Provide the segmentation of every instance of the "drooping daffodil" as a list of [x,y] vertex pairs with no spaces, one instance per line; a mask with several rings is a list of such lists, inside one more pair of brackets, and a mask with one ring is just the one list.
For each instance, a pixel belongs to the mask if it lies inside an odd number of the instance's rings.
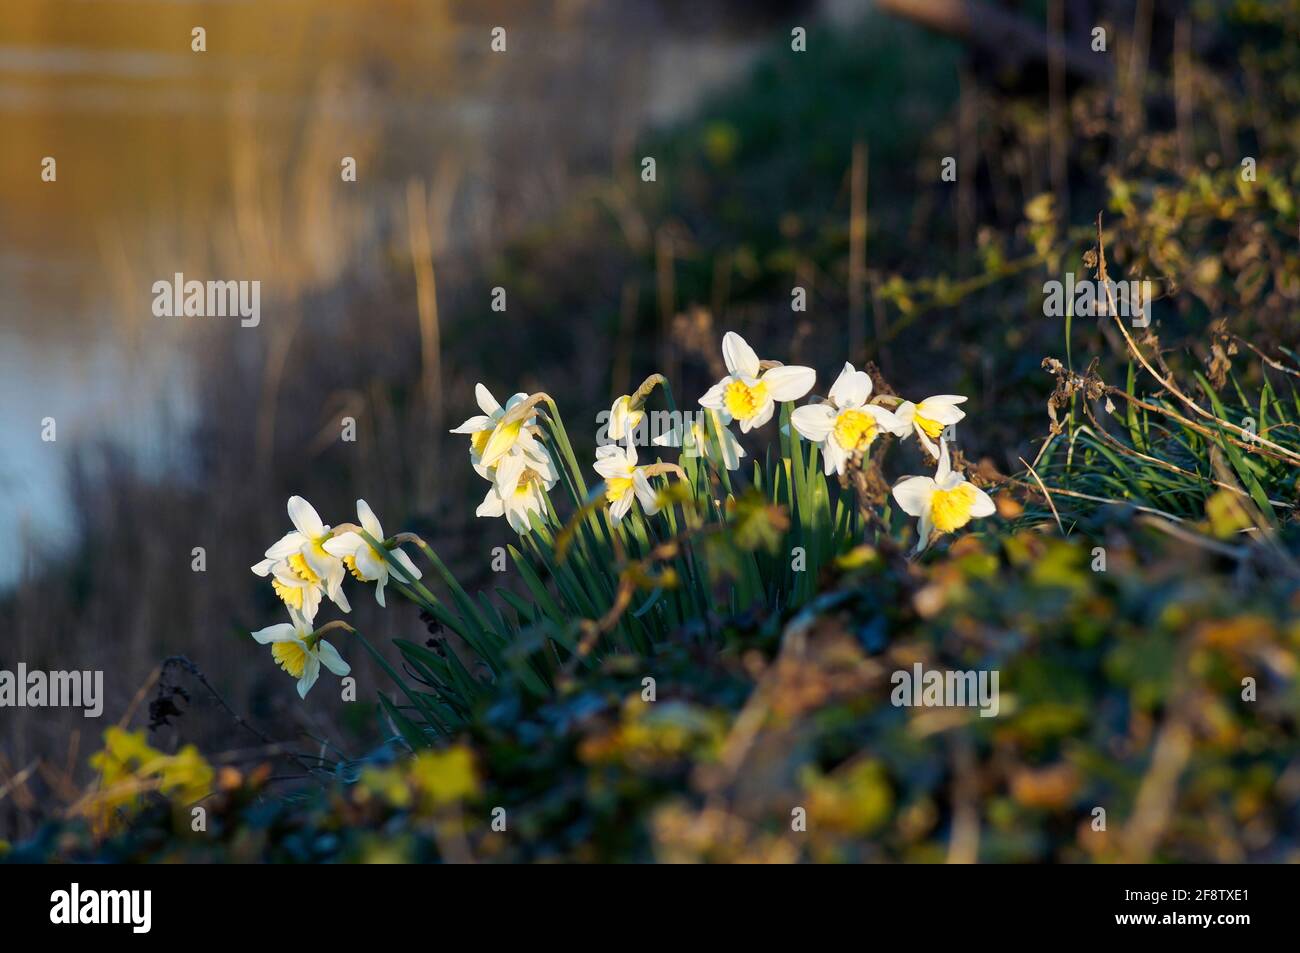
[[723,340],[723,354],[728,376],[708,390],[699,402],[701,406],[718,411],[724,423],[737,419],[743,433],[762,425],[772,417],[777,402],[794,401],[806,395],[815,383],[815,371],[809,367],[777,365],[764,370],[757,355],[739,334],[727,332]]
[[482,477],[490,478],[490,471],[503,456],[515,448],[527,450],[535,443],[531,430],[534,425],[535,417],[504,423],[503,418],[518,405],[528,399],[528,395],[522,392],[512,395],[504,406],[500,405],[484,384],[478,383],[475,388],[475,395],[482,414],[471,417],[449,432],[471,435],[471,464]]
[[947,442],[941,440],[937,473],[934,477],[918,476],[905,478],[893,488],[892,495],[906,514],[919,518],[917,552],[924,550],[928,544],[933,531],[951,533],[964,526],[973,519],[989,516],[995,511],[995,505],[987,493],[967,481],[964,475],[951,469]]
[[639,500],[647,514],[654,514],[659,508],[656,492],[650,484],[644,467],[637,466],[637,455],[635,446],[606,445],[597,448],[594,469],[604,478],[606,487],[605,495],[611,517],[617,524],[630,509],[634,499]]
[[872,390],[872,382],[869,375],[847,363],[831,387],[826,402],[796,407],[791,416],[791,424],[803,437],[821,446],[825,473],[843,475],[853,454],[866,451],[882,432],[898,432],[900,423],[894,414],[882,407],[868,403]]
[[544,520],[547,512],[547,493],[558,480],[558,474],[547,450],[541,443],[534,441],[528,449],[510,453],[499,460],[494,473],[492,485],[475,512],[478,517],[499,517],[504,515],[511,527],[521,534],[531,531],[530,513],[535,513]]
[[[349,572],[358,580],[376,583],[375,597],[379,605],[385,606],[384,589],[388,582],[391,568],[385,555],[364,537],[355,531],[346,531],[324,542],[325,549],[343,562]],[[367,534],[382,546],[385,537],[382,526],[365,500],[359,499],[356,504],[358,521]],[[409,579],[421,579],[421,572],[401,549],[395,547],[389,551]]]
[[251,633],[256,642],[271,645],[272,656],[283,670],[297,679],[298,694],[304,699],[317,680],[322,665],[340,678],[349,674],[350,667],[330,643],[315,635],[311,623],[298,612],[290,610],[291,622],[275,624]]
[[966,415],[957,405],[965,402],[968,397],[956,395],[938,395],[927,398],[919,403],[905,401],[894,411],[902,430],[902,435],[914,429],[918,438],[934,458],[939,458],[939,448],[936,443],[946,427],[963,419]]
[[609,414],[607,431],[610,438],[614,440],[622,440],[630,438],[646,417],[646,411],[642,408],[634,408],[632,395],[622,395],[614,401]]
[[287,503],[288,514],[294,527],[264,553],[266,559],[252,567],[254,572],[264,576],[268,567],[266,560],[272,565],[284,561],[293,574],[311,585],[319,587],[345,613],[351,609],[342,587],[346,572],[341,561],[324,548],[325,541],[331,538],[330,527],[323,522],[312,505],[302,497],[295,495]]

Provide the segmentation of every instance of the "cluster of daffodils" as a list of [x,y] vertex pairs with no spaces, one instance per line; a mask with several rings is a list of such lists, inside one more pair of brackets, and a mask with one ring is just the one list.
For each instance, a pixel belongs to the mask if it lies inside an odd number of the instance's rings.
[[352,609],[342,587],[347,574],[360,581],[375,584],[375,600],[383,607],[393,562],[399,569],[398,579],[417,580],[422,573],[400,548],[387,542],[381,523],[364,500],[357,500],[357,524],[325,525],[313,505],[298,495],[288,499],[288,514],[293,528],[264,552],[264,558],[250,568],[257,576],[270,578],[273,589],[288,610],[289,622],[277,623],[251,633],[258,643],[270,645],[274,661],[297,681],[298,694],[303,698],[318,679],[322,665],[340,678],[350,673],[350,667],[322,634],[330,627],[347,628],[338,622],[317,629],[315,621],[323,597],[328,599],[346,614]]
[[[558,416],[543,416],[539,404],[555,405],[546,394],[515,393],[502,405],[483,384],[476,385],[477,413],[451,432],[468,436],[471,467],[490,484],[476,512],[479,517],[503,517],[521,535],[557,520],[547,494],[561,478],[552,451],[558,445],[567,463],[566,478],[581,505],[603,505],[612,525],[620,524],[637,506],[645,517],[657,513],[672,496],[661,494],[652,481],[671,475],[688,482],[687,471],[674,462],[640,463],[636,443],[648,396],[666,380],[653,374],[634,394],[618,397],[609,412],[608,432],[615,442],[597,448],[593,469],[603,479],[598,491],[583,504],[577,495],[583,483]],[[427,549],[418,538],[405,533],[389,538],[365,500],[356,501],[357,522],[329,526],[305,498],[292,496],[287,506],[291,527],[251,569],[259,577],[268,578],[290,619],[250,633],[259,644],[269,645],[274,661],[297,681],[298,694],[304,698],[324,668],[341,677],[350,673],[349,665],[323,636],[332,629],[353,630],[339,619],[317,627],[316,618],[324,599],[346,614],[352,609],[343,587],[348,576],[373,585],[376,601],[383,607],[390,578],[402,594],[426,605],[434,598],[420,582],[421,572],[399,547],[408,540]],[[904,512],[918,519],[920,552],[935,533],[951,533],[994,510],[992,500],[952,467],[944,429],[964,418],[962,395],[938,395],[916,403],[890,395],[873,395],[872,377],[846,363],[825,397],[790,410],[788,419],[793,430],[820,449],[826,475],[845,479],[850,472],[863,466],[876,440],[887,434],[904,441],[913,434],[938,464],[935,475],[906,477],[893,488],[893,497]],[[728,331],[721,345],[727,374],[698,399],[702,411],[685,415],[652,441],[658,447],[680,447],[718,467],[736,471],[745,453],[730,425],[736,422],[742,435],[771,422],[778,404],[789,405],[806,397],[817,383],[814,369],[760,358],[740,335]]]
[[[986,493],[952,470],[947,441],[943,439],[944,429],[966,417],[959,405],[968,399],[959,395],[936,395],[916,403],[891,397],[872,398],[873,385],[870,376],[846,363],[823,401],[798,407],[791,414],[791,424],[803,437],[821,448],[825,474],[845,475],[850,466],[861,460],[880,436],[887,434],[903,440],[914,434],[939,465],[935,476],[906,477],[893,488],[893,497],[904,512],[919,519],[917,551],[925,549],[934,532],[951,533],[969,523],[971,519],[991,515],[995,506]],[[881,405],[890,402],[896,405],[892,411]]]
[[512,528],[521,533],[529,532],[533,515],[545,521],[548,505],[547,492],[558,482],[558,473],[549,452],[540,439],[534,408],[541,398],[516,392],[503,407],[485,386],[480,383],[476,385],[476,399],[482,414],[471,417],[450,432],[469,435],[471,463],[476,472],[491,484],[475,514],[481,517],[505,517]]
[[[825,474],[844,476],[850,467],[861,462],[877,439],[885,433],[904,440],[914,434],[939,465],[935,476],[907,477],[893,489],[894,498],[905,512],[919,519],[918,552],[927,546],[934,532],[952,533],[974,518],[990,515],[995,509],[989,496],[952,469],[943,430],[966,417],[960,406],[968,398],[958,395],[936,395],[916,403],[891,397],[872,397],[873,385],[870,375],[846,363],[823,401],[810,403],[792,410],[790,424],[803,437],[820,447]],[[776,403],[800,400],[812,390],[816,373],[810,368],[761,360],[740,335],[728,331],[723,340],[723,355],[728,374],[700,399],[700,405],[720,415],[723,423],[738,422],[743,433],[762,425],[772,418]]]
[[[892,491],[901,510],[919,519],[918,552],[926,547],[934,533],[950,533],[993,511],[991,498],[953,469],[943,431],[966,416],[960,405],[968,399],[959,395],[936,395],[916,403],[889,395],[873,396],[872,377],[846,363],[825,398],[794,409],[789,419],[795,431],[820,448],[826,475],[845,476],[851,468],[861,466],[876,439],[888,434],[903,441],[914,435],[938,466],[935,476],[906,477]],[[683,448],[734,471],[745,454],[730,426],[735,421],[743,434],[769,423],[778,404],[799,401],[813,389],[817,375],[812,368],[761,359],[740,335],[728,331],[721,345],[727,374],[698,400],[703,413],[691,415],[651,441],[655,446]],[[533,412],[545,395],[514,394],[503,407],[481,383],[475,390],[481,412],[451,432],[470,435],[470,459],[475,470],[493,484],[476,512],[480,516],[505,516],[516,532],[529,532],[534,514],[544,521],[549,510],[547,494],[559,479]],[[611,521],[620,522],[637,503],[648,516],[662,505],[650,479],[669,472],[683,473],[675,464],[639,464],[634,435],[646,418],[645,401],[661,377],[655,376],[634,394],[617,397],[609,411],[607,432],[615,442],[597,449],[594,469],[604,482],[604,501]]]

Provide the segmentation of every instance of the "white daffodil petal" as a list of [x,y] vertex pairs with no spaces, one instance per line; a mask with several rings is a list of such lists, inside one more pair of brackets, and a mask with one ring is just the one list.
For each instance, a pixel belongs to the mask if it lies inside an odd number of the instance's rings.
[[449,432],[459,434],[472,434],[489,428],[493,425],[493,421],[491,417],[483,415],[479,415],[468,418],[460,425]]
[[387,562],[368,545],[357,550],[355,557],[355,563],[358,570],[366,581],[375,581],[387,575],[388,569]]
[[310,539],[317,539],[326,534],[327,528],[312,505],[302,497],[295,495],[289,499],[287,507],[291,522],[298,531]]
[[816,374],[812,368],[794,365],[773,367],[763,373],[761,380],[767,387],[769,395],[774,402],[787,402],[797,400],[805,396],[815,384]]
[[495,482],[501,496],[507,498],[514,493],[525,468],[524,458],[520,455],[511,454],[503,458],[497,466]]
[[503,502],[495,487],[490,488],[476,510],[476,517],[501,517],[505,511]]
[[747,432],[752,429],[762,426],[770,420],[773,415],[775,408],[775,404],[771,399],[767,399],[753,416],[741,422],[741,426],[742,432]]
[[[626,476],[631,466],[626,456],[621,453],[615,454],[605,454],[599,457],[593,465],[593,469],[601,476],[606,479],[620,478]],[[598,448],[598,452],[607,448]]]
[[280,642],[293,641],[298,638],[297,630],[292,623],[278,623],[253,632],[250,635],[260,644],[268,644]]
[[508,507],[505,510],[508,525],[518,533],[523,534],[531,531],[531,523],[528,516],[529,509],[525,503]]
[[940,446],[933,440],[919,427],[915,427],[914,430],[919,440],[930,454],[937,459],[941,454]]
[[873,385],[870,376],[862,371],[855,370],[851,364],[846,362],[844,368],[830,389],[827,397],[840,409],[860,406],[866,403],[872,392]]
[[731,418],[725,407],[725,389],[731,378],[728,378],[712,386],[698,401],[701,406],[718,412],[723,415],[725,422],[729,422]]
[[720,424],[715,415],[714,420],[724,464],[727,470],[737,470],[740,465],[740,458],[747,454],[734,434],[726,427]]
[[343,659],[332,644],[323,640],[318,643],[317,649],[320,661],[329,671],[338,676],[342,677],[350,674],[350,666]]
[[393,549],[391,554],[395,560],[407,574],[409,578],[416,579],[422,578],[422,572],[405,553],[400,549]]
[[930,500],[937,488],[933,478],[922,476],[906,478],[893,488],[892,494],[902,510],[910,516],[919,516],[929,511]]
[[266,550],[265,555],[268,559],[277,560],[285,559],[301,550],[308,540],[303,534],[295,530],[288,533]]
[[[953,476],[947,442],[940,439],[937,470],[935,477],[936,484],[943,489],[951,489],[951,477]],[[957,474],[960,483],[961,478]]]
[[610,514],[615,522],[619,522],[629,511],[634,498],[634,494],[631,490],[624,494],[610,506]]
[[[341,587],[342,578],[339,582],[330,598],[339,609],[346,614],[351,612],[350,602],[346,594]],[[343,571],[340,566],[340,572],[343,573]]]
[[760,360],[750,345],[739,334],[730,331],[724,335],[722,347],[724,359],[728,372],[733,375],[751,377],[759,377],[760,369]]
[[608,433],[610,437],[617,440],[622,439],[627,435],[630,429],[634,429],[638,421],[633,420],[634,415],[630,407],[631,399],[627,394],[617,398],[612,405],[608,419]]
[[476,402],[483,413],[489,417],[496,415],[502,409],[500,405],[485,385],[481,383],[477,383],[475,387],[475,394]]
[[996,505],[990,496],[984,491],[976,487],[972,486],[975,496],[974,502],[971,507],[970,514],[973,518],[982,518],[992,515],[996,510]]
[[335,557],[341,559],[346,556],[352,556],[360,547],[368,545],[360,535],[351,531],[347,531],[325,541],[322,545],[326,552]]
[[837,415],[834,409],[829,403],[805,405],[797,408],[791,413],[791,423],[801,436],[811,441],[818,443],[824,442],[833,429]]
[[341,572],[341,565],[338,559],[330,554],[324,548],[313,543],[305,547],[302,554],[307,566],[319,577],[323,580],[328,579],[338,568]]
[[929,398],[918,406],[915,413],[921,417],[946,425],[954,424],[965,418],[965,412],[951,403],[942,402],[932,403],[933,398]]
[[539,441],[533,441],[528,445],[522,448],[522,452],[531,467],[540,473],[548,480],[558,478],[551,455],[544,444]]
[[297,683],[297,688],[300,698],[304,699],[319,677],[320,663],[317,658],[309,654],[304,667],[304,673]]
[[358,518],[361,525],[376,540],[381,541],[385,538],[381,524],[365,500],[359,499],[356,504]]
[[885,432],[896,434],[902,427],[896,415],[884,408],[873,404],[866,404],[857,409],[872,416],[875,420],[879,429]]
[[920,514],[918,526],[918,541],[914,551],[918,554],[926,549],[929,544],[933,529],[929,506]]
[[640,502],[644,511],[648,514],[655,514],[660,509],[656,491],[649,481],[643,470],[638,469],[633,476],[633,485],[635,496]]
[[848,459],[848,453],[834,440],[828,440],[823,442],[822,446],[824,475],[828,475],[833,472],[842,475],[845,471]]

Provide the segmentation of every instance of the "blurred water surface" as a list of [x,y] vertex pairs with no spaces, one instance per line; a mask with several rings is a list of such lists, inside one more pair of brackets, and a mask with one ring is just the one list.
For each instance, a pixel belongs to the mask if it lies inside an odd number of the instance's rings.
[[[382,265],[396,207],[411,179],[434,182],[431,203],[444,205],[433,239],[436,253],[488,247],[554,205],[586,170],[608,171],[646,124],[672,120],[745,69],[758,45],[731,3],[681,21],[682,6],[644,2],[446,3],[411,0],[113,0],[6,0],[0,27],[0,442],[0,533],[25,545],[0,548],[0,583],[13,582],[28,559],[65,549],[71,538],[64,475],[70,450],[103,441],[131,452],[143,467],[182,478],[187,464],[179,440],[197,415],[190,366],[207,335],[249,333],[228,319],[161,319],[151,315],[151,283],[180,271],[192,278],[261,279],[265,332],[285,306],[351,272]],[[484,55],[493,24],[507,24],[508,54]],[[344,186],[337,173],[343,155],[358,159],[359,182]],[[57,181],[40,180],[45,156],[57,160]],[[206,52],[191,50],[193,28],[206,30]],[[55,418],[57,441],[42,441],[42,420]]]

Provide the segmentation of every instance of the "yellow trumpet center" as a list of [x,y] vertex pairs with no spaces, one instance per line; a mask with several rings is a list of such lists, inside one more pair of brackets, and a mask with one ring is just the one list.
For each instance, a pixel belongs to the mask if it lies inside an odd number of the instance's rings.
[[935,528],[944,533],[950,533],[963,526],[971,520],[971,510],[977,498],[975,488],[969,483],[963,483],[950,490],[936,490],[931,500],[931,520]]
[[534,484],[544,487],[544,480],[540,472],[528,466],[521,474],[515,489],[515,498],[522,497],[530,494]]
[[362,581],[366,581],[364,576],[358,567],[354,555],[343,556],[343,563],[353,577]]
[[633,481],[631,477],[614,477],[607,480],[606,500],[610,503],[614,503],[621,499],[633,486]]
[[486,448],[492,432],[489,430],[482,430],[476,432],[471,435],[471,443],[472,451],[477,455],[481,457]]
[[272,586],[277,595],[288,607],[301,610],[303,608],[304,590],[300,587],[287,585],[278,579],[272,579]]
[[924,431],[926,435],[932,439],[938,439],[946,425],[938,421],[923,416],[919,411],[914,414],[914,423]]
[[513,446],[518,439],[523,426],[522,421],[511,424],[503,425],[499,423],[491,433],[483,447],[480,455],[496,461]]
[[287,562],[291,570],[300,578],[306,582],[313,585],[319,584],[320,578],[316,572],[310,567],[305,558],[301,553],[295,553],[288,558]]
[[854,410],[846,410],[838,415],[834,428],[834,436],[841,447],[848,451],[865,451],[878,434],[878,427],[874,418],[865,412]]
[[768,387],[761,379],[752,385],[747,384],[743,381],[734,379],[724,388],[724,406],[734,419],[746,420],[756,415],[768,399]]
[[291,642],[277,642],[272,644],[272,650],[273,658],[285,672],[296,678],[301,678],[304,672],[308,656],[305,648],[301,643],[295,641]]

